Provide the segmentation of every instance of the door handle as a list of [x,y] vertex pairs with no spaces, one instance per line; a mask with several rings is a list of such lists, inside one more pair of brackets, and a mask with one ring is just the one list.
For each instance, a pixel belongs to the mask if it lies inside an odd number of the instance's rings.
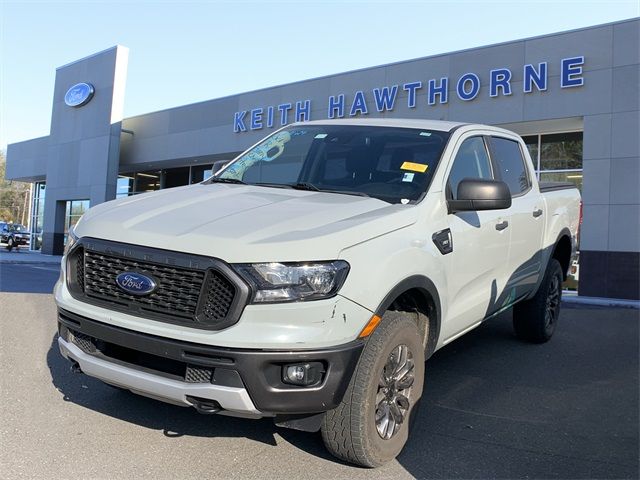
[[541,209],[537,209],[533,211],[533,217],[536,218],[540,217],[543,213],[543,210]]
[[507,228],[509,224],[506,220],[502,222],[495,225],[496,230],[501,231]]

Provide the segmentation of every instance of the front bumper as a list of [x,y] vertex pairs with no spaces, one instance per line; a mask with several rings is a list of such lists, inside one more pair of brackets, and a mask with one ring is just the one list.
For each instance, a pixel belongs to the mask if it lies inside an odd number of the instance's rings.
[[216,413],[225,413],[259,417],[263,416],[255,407],[245,389],[217,385],[197,384],[190,384],[125,367],[86,353],[80,348],[71,342],[59,337],[58,342],[61,353],[65,358],[75,361],[84,373],[113,385],[129,389],[135,393],[178,405],[193,406],[196,399],[205,399],[217,402],[222,410]]
[[[187,342],[134,331],[99,322],[59,308],[59,345],[63,356],[76,361],[83,372],[109,383],[129,389],[137,393],[173,403],[196,406],[204,398],[220,405],[219,413],[244,416],[267,416],[318,413],[335,408],[342,399],[365,342],[358,340],[337,347],[309,350],[265,350],[225,348]],[[323,362],[325,369],[324,377],[318,386],[304,388],[286,384],[282,380],[282,367],[288,363]]]

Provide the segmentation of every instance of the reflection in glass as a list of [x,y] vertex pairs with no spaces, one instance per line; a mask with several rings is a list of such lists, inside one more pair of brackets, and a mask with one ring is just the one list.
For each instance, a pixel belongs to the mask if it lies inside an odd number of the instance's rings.
[[540,170],[582,169],[582,158],[583,136],[582,132],[542,135],[540,151]]

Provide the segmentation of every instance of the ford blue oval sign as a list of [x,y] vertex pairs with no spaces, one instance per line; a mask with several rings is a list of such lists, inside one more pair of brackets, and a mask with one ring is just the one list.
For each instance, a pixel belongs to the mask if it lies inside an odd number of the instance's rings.
[[115,279],[117,285],[126,292],[135,295],[146,295],[151,293],[156,289],[157,285],[155,281],[151,278],[142,274],[134,272],[121,272]]
[[74,107],[78,107],[82,106],[86,104],[90,101],[93,96],[95,91],[93,85],[86,83],[79,83],[72,86],[66,93],[64,99],[67,106]]

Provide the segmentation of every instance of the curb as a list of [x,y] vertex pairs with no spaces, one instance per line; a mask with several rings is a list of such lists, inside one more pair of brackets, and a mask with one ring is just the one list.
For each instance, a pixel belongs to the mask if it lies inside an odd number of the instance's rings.
[[615,307],[635,309],[640,310],[640,301],[634,300],[619,299],[595,297],[589,297],[574,295],[563,295],[562,300],[563,303],[582,305],[586,305],[608,307]]

